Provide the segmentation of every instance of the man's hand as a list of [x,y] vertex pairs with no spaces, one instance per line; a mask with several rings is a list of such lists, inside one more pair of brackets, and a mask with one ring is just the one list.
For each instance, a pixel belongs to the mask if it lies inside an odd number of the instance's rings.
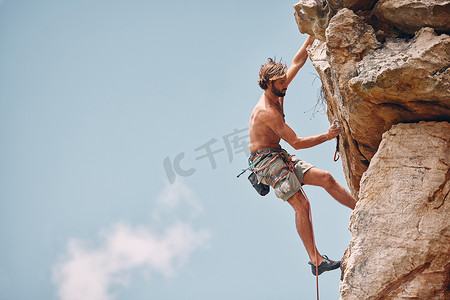
[[327,133],[329,137],[330,140],[334,138],[340,134],[341,132],[341,128],[335,123],[329,127],[329,128]]

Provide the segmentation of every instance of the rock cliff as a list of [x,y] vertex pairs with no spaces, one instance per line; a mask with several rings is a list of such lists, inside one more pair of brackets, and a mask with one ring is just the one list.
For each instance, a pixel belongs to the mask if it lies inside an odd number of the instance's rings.
[[350,190],[359,200],[350,222],[352,240],[343,260],[343,274],[340,290],[342,299],[450,299],[450,218],[448,201],[450,186],[450,51],[450,0],[302,0],[294,6],[295,16],[300,32],[315,36],[317,40],[307,51],[321,79],[329,120],[340,119],[342,130],[339,147],[344,171]]

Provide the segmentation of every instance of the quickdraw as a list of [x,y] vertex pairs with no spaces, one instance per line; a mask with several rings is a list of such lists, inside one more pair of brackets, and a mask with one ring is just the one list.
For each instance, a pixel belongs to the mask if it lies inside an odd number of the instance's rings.
[[[339,136],[340,135],[336,136],[336,147],[334,155],[334,162],[336,162],[338,161],[340,157],[339,152]],[[332,125],[335,125],[339,127],[340,128],[341,126],[339,120],[335,119],[332,123]]]
[[340,157],[339,152],[339,134],[336,138],[336,148],[334,156],[334,162],[337,162],[338,161]]

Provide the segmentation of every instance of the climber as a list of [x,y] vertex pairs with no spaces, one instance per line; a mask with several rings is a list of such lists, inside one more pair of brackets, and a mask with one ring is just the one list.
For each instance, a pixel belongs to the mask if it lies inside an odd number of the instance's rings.
[[294,131],[286,124],[284,118],[283,103],[287,88],[307,59],[306,48],[313,43],[314,38],[309,36],[294,57],[292,63],[289,68],[283,63],[269,59],[261,68],[259,72],[259,85],[264,91],[252,112],[249,125],[250,143],[250,149],[251,153],[249,161],[257,178],[261,183],[272,186],[277,197],[286,201],[293,207],[295,214],[296,228],[309,256],[312,273],[316,276],[316,265],[318,265],[318,274],[331,270],[339,268],[341,262],[331,260],[325,255],[320,255],[315,245],[311,221],[309,217],[310,207],[309,202],[301,192],[301,185],[305,184],[323,187],[332,197],[342,204],[352,209],[355,207],[356,201],[344,187],[339,184],[329,172],[317,168],[306,162],[292,158],[279,144],[281,138],[297,150],[312,147],[332,139],[339,135],[341,129],[336,125],[331,125],[326,133],[308,137],[298,137]]

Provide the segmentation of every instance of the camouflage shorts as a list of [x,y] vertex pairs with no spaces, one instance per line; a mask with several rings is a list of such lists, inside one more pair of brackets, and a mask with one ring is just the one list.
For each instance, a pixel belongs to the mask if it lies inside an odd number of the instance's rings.
[[[295,174],[288,170],[287,165],[285,156],[292,158],[284,149],[282,152],[278,151],[270,151],[264,152],[253,157],[253,167],[256,169],[263,168],[256,172],[259,181],[267,185],[271,185],[274,190],[277,197],[282,199],[285,201],[292,197],[300,188],[299,182],[302,183],[304,175],[307,171],[314,167],[313,165],[301,160],[292,160],[295,166],[294,170]],[[267,166],[266,168],[262,167]]]

